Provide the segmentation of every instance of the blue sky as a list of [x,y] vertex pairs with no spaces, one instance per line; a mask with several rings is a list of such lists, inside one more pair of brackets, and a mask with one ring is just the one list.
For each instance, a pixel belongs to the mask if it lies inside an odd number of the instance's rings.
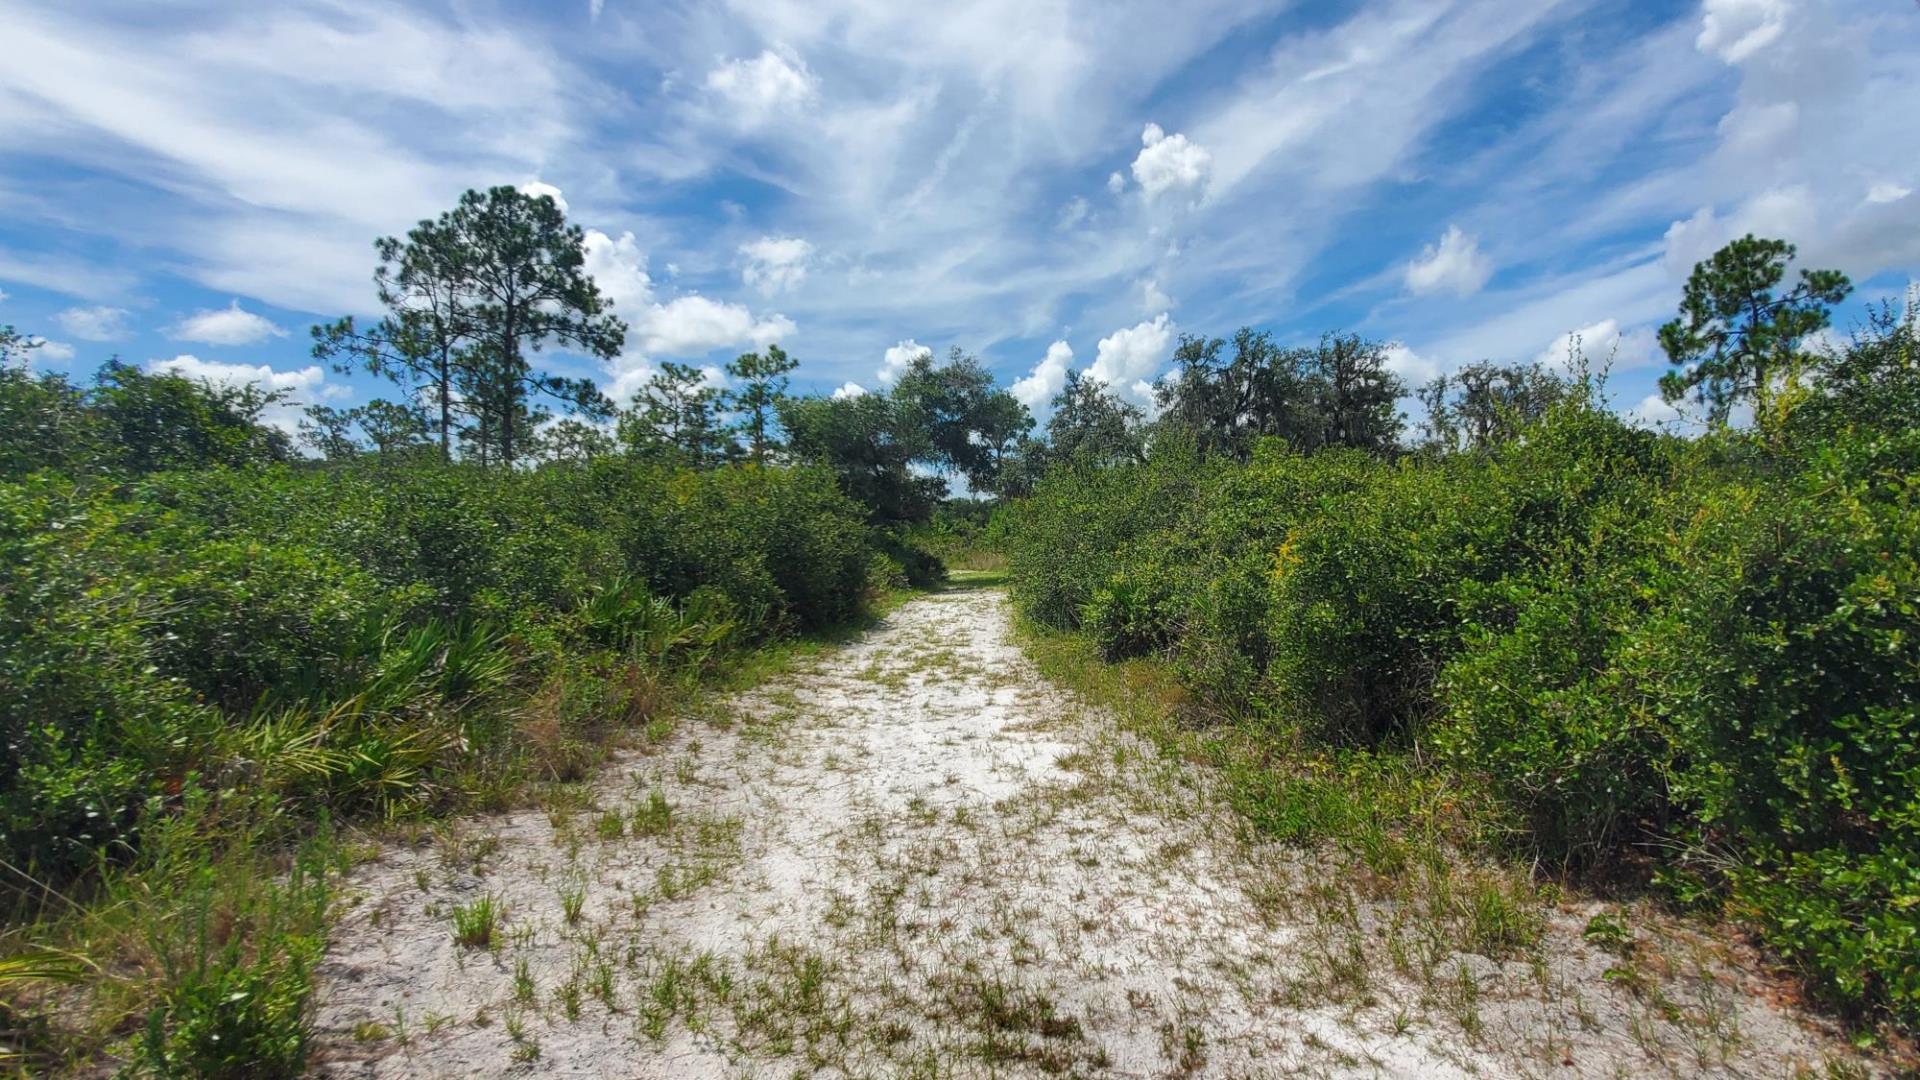
[[1086,368],[1134,396],[1163,368],[1176,336],[1257,325],[1292,343],[1338,327],[1394,342],[1394,364],[1414,383],[1467,362],[1562,355],[1569,333],[1611,364],[1616,407],[1654,421],[1669,415],[1649,394],[1663,364],[1649,329],[1672,313],[1691,263],[1746,230],[1798,242],[1804,263],[1849,271],[1865,299],[1901,295],[1920,267],[1920,9],[1912,0],[1705,0],[1705,4],[1503,0],[1319,3],[1003,0],[935,5],[866,0],[455,2],[0,2],[0,319],[48,339],[35,365],[85,375],[110,355],[208,378],[281,386],[302,402],[355,403],[391,390],[312,366],[306,328],[319,319],[372,310],[372,241],[449,207],[463,188],[507,182],[557,192],[589,236],[590,266],[631,327],[628,352],[612,365],[551,353],[547,365],[626,396],[663,359],[712,364],[773,339],[798,356],[802,389],[879,388],[915,348],[967,348],[1041,409],[1069,368]]

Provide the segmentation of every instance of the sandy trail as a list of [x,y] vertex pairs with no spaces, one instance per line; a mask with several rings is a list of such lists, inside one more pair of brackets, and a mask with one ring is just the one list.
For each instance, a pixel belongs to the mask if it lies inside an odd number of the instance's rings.
[[[1581,911],[1551,912],[1540,949],[1504,963],[1438,946],[1426,963],[1390,965],[1408,921],[1298,855],[1254,845],[1192,769],[1163,759],[1039,677],[1014,645],[1004,596],[976,589],[913,600],[864,638],[690,720],[664,750],[621,758],[594,786],[542,808],[467,822],[435,842],[386,851],[355,875],[318,991],[316,1072],[331,1076],[751,1076],[1780,1075],[1823,1066],[1831,1038],[1736,988],[1712,959],[1618,977],[1619,959],[1580,940]],[[504,909],[491,949],[456,943],[451,913],[488,895]],[[1341,973],[1348,962],[1386,970]]]

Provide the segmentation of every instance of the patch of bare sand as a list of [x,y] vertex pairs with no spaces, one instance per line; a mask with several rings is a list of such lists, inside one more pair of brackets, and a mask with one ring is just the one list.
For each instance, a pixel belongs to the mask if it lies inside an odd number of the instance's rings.
[[[1845,1058],[1832,1036],[1736,988],[1709,943],[1666,937],[1634,963],[1582,940],[1579,912],[1550,912],[1539,946],[1501,960],[1456,951],[1445,925],[1407,917],[1405,899],[1377,899],[1300,854],[1254,845],[1193,770],[1161,758],[1037,676],[1013,642],[1005,598],[989,590],[931,596],[905,605],[863,640],[726,703],[661,753],[623,758],[592,790],[545,808],[468,822],[437,843],[389,851],[360,870],[319,979],[316,1072],[339,1077],[542,1075],[595,1077],[1167,1075],[1788,1075]],[[492,949],[456,944],[450,913],[487,895],[504,907]]]

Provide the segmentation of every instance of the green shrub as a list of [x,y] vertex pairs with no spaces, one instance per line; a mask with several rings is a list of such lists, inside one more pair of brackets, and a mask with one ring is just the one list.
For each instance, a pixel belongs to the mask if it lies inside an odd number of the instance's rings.
[[180,920],[155,922],[152,948],[164,970],[163,997],[148,1014],[130,1071],[154,1077],[275,1080],[304,1074],[310,1034],[305,1011],[314,967],[325,949],[324,926],[329,893],[323,868],[303,852],[284,879],[272,881],[228,870],[202,852],[198,865],[162,866],[157,872],[161,878],[177,872],[172,901]]
[[1076,464],[1051,472],[1022,506],[1009,529],[1009,569],[1015,592],[1025,612],[1044,626],[1076,629],[1090,599],[1112,574],[1119,558],[1192,509],[1194,498],[1210,469],[1188,448],[1168,446],[1144,464],[1107,468]]
[[1383,461],[1359,455],[1297,455],[1267,444],[1242,466],[1197,461],[1179,446],[1157,446],[1143,465],[1055,468],[1011,513],[1007,533],[1016,599],[1040,625],[1081,630],[1108,660],[1163,655],[1207,714],[1227,722],[1202,743],[1232,747],[1228,791],[1264,832],[1307,843],[1333,837],[1361,848],[1401,826],[1379,808],[1377,775],[1491,806],[1467,834],[1550,864],[1613,876],[1629,865],[1685,902],[1728,903],[1833,1001],[1920,1024],[1920,482],[1920,434],[1875,394],[1912,377],[1910,335],[1875,338],[1858,379],[1813,396],[1787,427],[1683,441],[1636,430],[1577,394],[1486,450]]

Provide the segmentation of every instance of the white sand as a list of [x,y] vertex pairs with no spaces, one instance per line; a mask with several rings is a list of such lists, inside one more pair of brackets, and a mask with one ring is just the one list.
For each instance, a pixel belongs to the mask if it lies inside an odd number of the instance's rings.
[[[957,591],[910,602],[864,639],[688,722],[664,751],[621,758],[569,820],[538,809],[464,823],[436,843],[388,851],[359,870],[320,980],[316,1069],[319,1075],[461,1077],[526,1074],[593,1077],[1169,1075],[1784,1075],[1844,1054],[1830,1034],[1744,992],[1716,957],[1664,967],[1637,991],[1602,976],[1618,959],[1580,941],[1581,912],[1554,911],[1537,958],[1500,963],[1464,954],[1447,960],[1442,980],[1396,972],[1382,958],[1394,901],[1357,899],[1350,923],[1329,925],[1325,867],[1300,854],[1252,845],[1194,770],[1162,759],[1038,677],[1012,642],[1005,598],[992,591]],[[448,909],[485,893],[505,902],[504,926],[492,951],[455,944]],[[596,837],[599,813],[644,805],[656,790],[672,805],[673,826],[654,836]],[[1331,989],[1322,967],[1353,954],[1382,969]],[[581,890],[582,916],[568,926],[560,894]],[[516,1001],[516,970],[532,981]]]

